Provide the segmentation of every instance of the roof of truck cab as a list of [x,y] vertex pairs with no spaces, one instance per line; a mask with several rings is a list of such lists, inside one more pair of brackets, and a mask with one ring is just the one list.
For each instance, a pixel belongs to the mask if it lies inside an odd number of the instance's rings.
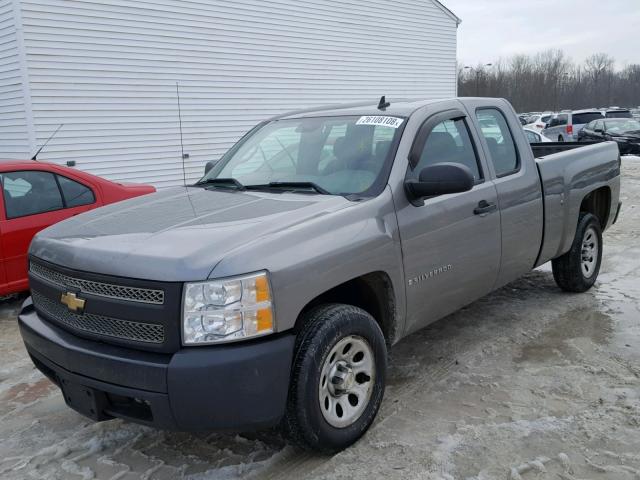
[[418,109],[428,105],[451,100],[451,98],[446,99],[426,100],[397,100],[395,101],[391,98],[386,99],[391,105],[383,110],[378,109],[379,101],[348,104],[327,105],[300,110],[291,111],[271,118],[273,120],[313,117],[336,116],[362,116],[366,115],[379,116],[389,116],[408,117]]

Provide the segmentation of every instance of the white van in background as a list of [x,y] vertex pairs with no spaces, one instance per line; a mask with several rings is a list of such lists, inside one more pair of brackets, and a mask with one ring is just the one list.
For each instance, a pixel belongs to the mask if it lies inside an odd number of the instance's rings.
[[564,142],[570,142],[577,141],[579,132],[587,123],[604,117],[603,112],[596,109],[585,109],[581,110],[566,110],[558,113],[553,116],[545,129],[541,133],[545,136],[553,141]]

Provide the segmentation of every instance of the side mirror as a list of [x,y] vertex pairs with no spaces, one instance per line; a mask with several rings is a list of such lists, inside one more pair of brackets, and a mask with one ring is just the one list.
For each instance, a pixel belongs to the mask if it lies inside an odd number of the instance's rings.
[[423,198],[441,195],[464,192],[472,189],[474,185],[474,178],[472,173],[469,168],[463,165],[455,163],[439,163],[423,168],[419,174],[419,180],[407,180],[405,183],[405,189],[410,200],[415,205],[423,205]]
[[218,160],[214,160],[212,161],[208,161],[205,166],[204,173],[205,171],[205,175],[209,173],[209,171],[213,169],[214,167],[218,162]]

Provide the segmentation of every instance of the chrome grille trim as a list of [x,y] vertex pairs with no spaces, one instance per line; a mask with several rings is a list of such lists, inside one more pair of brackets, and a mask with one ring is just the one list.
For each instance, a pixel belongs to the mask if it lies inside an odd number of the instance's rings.
[[164,303],[164,291],[160,290],[132,287],[112,284],[71,277],[60,272],[53,270],[38,263],[30,262],[30,272],[38,277],[55,284],[63,288],[67,288],[71,287],[80,289],[83,292],[103,297],[143,303],[160,305]]
[[164,329],[163,325],[136,322],[87,313],[77,314],[70,311],[63,305],[55,302],[36,291],[32,290],[31,294],[34,305],[37,309],[59,322],[73,329],[90,333],[114,338],[140,342],[159,344],[164,342]]

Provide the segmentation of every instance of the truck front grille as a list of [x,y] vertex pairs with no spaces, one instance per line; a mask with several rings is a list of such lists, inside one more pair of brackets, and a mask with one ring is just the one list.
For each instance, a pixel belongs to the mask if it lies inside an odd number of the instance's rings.
[[72,329],[98,335],[131,341],[155,344],[161,344],[165,338],[164,328],[162,325],[136,322],[87,313],[81,314],[73,313],[63,305],[53,301],[36,291],[32,290],[32,299],[35,307],[50,318]]
[[30,262],[30,271],[31,273],[60,287],[65,288],[73,287],[79,289],[83,292],[104,297],[142,303],[161,305],[164,303],[164,290],[149,289],[118,285],[94,281],[72,277],[46,267],[38,263]]

